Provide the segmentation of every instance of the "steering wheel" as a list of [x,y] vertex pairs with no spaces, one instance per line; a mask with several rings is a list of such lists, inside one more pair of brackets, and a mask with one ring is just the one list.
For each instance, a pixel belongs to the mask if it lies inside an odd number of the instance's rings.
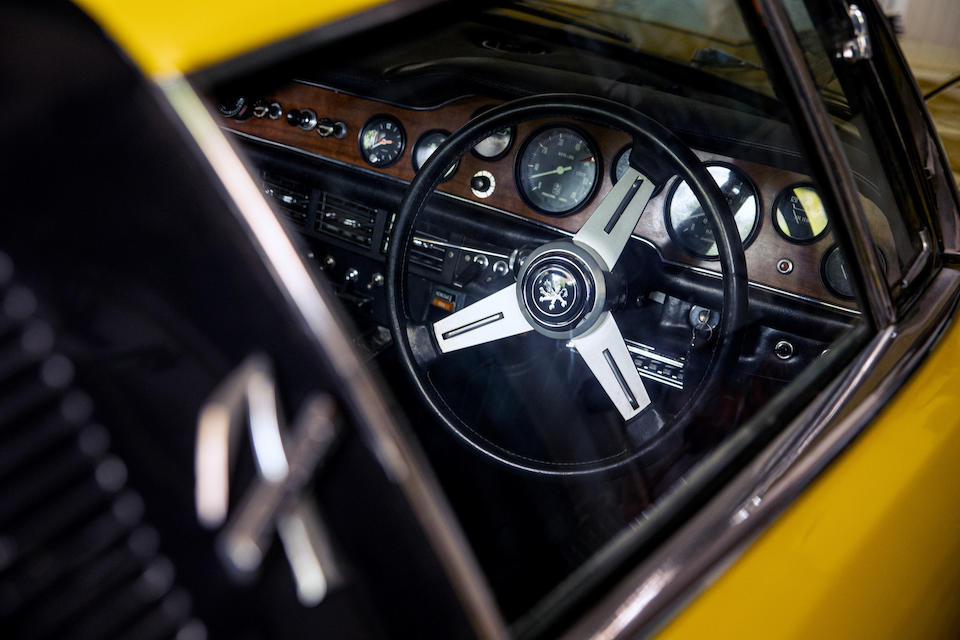
[[[636,458],[664,434],[682,429],[722,372],[738,354],[737,329],[742,326],[747,307],[745,257],[732,213],[719,188],[690,148],[661,124],[630,107],[602,98],[570,94],[550,94],[514,100],[480,114],[448,137],[434,152],[411,183],[397,215],[387,259],[387,291],[390,322],[401,365],[426,406],[451,431],[480,452],[511,467],[540,474],[561,475],[590,473],[622,466]],[[641,442],[603,460],[576,462],[530,459],[493,442],[459,418],[443,398],[429,375],[430,365],[444,354],[531,331],[564,343],[579,354],[625,422],[636,420],[654,407],[611,311],[615,278],[611,276],[649,200],[676,173],[690,185],[710,224],[717,244],[722,275],[723,305],[718,337],[701,382],[673,419]],[[525,258],[514,283],[432,324],[413,323],[408,307],[407,283],[408,253],[416,222],[428,198],[453,162],[493,132],[527,121],[547,118],[571,118],[622,130],[633,137],[629,167],[574,236],[541,244]]]

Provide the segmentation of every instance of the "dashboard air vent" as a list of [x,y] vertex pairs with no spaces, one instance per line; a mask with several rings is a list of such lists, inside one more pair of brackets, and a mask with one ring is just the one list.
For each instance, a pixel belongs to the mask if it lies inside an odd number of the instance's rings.
[[410,258],[410,262],[424,268],[437,272],[441,272],[443,268],[446,251],[445,247],[432,241],[437,239],[418,232],[412,241],[409,254]]
[[272,173],[264,173],[264,194],[276,203],[282,212],[286,214],[288,218],[298,225],[305,225],[308,217],[310,198],[310,190],[308,186],[293,179]]
[[367,248],[372,246],[377,216],[380,210],[327,193],[323,196],[323,201],[317,215],[316,230],[322,233],[334,236],[342,240]]

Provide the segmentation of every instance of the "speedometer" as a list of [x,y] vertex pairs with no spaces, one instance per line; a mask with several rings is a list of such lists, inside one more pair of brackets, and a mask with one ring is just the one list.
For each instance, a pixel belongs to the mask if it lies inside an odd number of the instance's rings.
[[586,134],[568,126],[548,126],[532,134],[525,142],[517,157],[516,180],[520,194],[531,207],[542,213],[553,216],[565,215],[577,211],[589,201],[596,189],[600,172],[598,156],[595,146]]
[[[717,245],[706,215],[686,181],[677,180],[669,197],[666,212],[666,226],[672,240],[689,253],[699,258],[714,259],[718,257]],[[740,239],[744,249],[749,245],[755,234],[760,218],[760,205],[756,189],[748,177],[735,167],[723,164],[707,164],[707,170],[719,187],[721,192],[726,199],[734,216]]]

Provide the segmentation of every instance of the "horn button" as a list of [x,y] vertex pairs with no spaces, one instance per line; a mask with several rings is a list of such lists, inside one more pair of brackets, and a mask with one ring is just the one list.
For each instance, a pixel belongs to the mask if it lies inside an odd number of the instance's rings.
[[519,274],[517,291],[522,313],[536,331],[548,337],[559,339],[569,339],[582,334],[591,328],[602,314],[606,293],[604,272],[598,260],[587,249],[568,240],[561,240],[541,246],[528,256]]

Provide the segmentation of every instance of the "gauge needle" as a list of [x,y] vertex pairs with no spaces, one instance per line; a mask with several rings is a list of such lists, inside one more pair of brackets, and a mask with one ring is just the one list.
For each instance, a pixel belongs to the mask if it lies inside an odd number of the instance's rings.
[[378,141],[370,148],[374,148],[385,144],[391,144],[395,143],[391,140],[386,139],[382,139]]
[[540,177],[553,174],[562,175],[567,171],[572,170],[573,166],[560,166],[552,170],[539,173],[530,176],[531,179],[539,178]]

